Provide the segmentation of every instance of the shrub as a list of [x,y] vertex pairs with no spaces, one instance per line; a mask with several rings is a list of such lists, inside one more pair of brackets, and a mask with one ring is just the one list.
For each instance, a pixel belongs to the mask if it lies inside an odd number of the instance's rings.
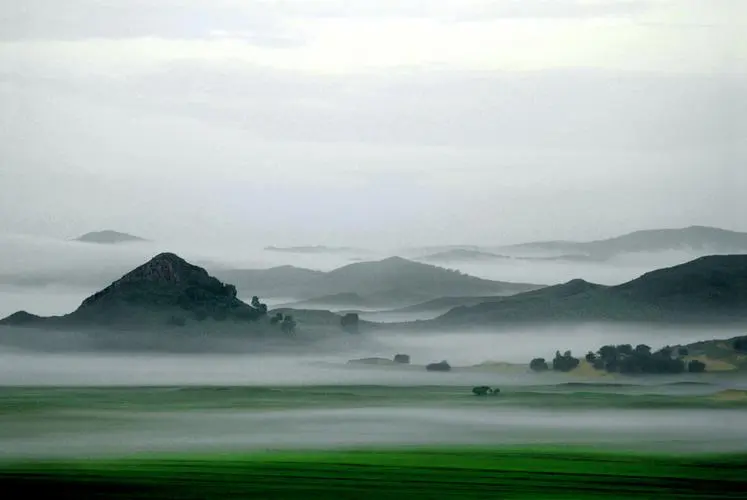
[[688,372],[693,373],[702,373],[706,371],[706,367],[705,363],[702,362],[697,360],[694,360],[689,362],[688,367]]
[[536,372],[543,372],[549,370],[549,366],[544,358],[534,358],[530,363],[530,369]]
[[410,362],[410,356],[406,354],[396,354],[394,357],[393,361],[396,363],[403,364],[409,364]]

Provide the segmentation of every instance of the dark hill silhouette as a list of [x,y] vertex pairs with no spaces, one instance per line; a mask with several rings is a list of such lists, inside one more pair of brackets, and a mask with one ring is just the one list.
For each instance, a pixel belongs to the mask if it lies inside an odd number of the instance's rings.
[[189,321],[202,321],[206,319],[246,321],[256,320],[262,315],[260,311],[238,299],[236,288],[209,275],[205,269],[192,265],[173,253],[162,253],[132,271],[102,290],[85,299],[78,309],[64,316],[45,318],[20,312],[3,319],[0,324],[13,325],[49,325],[53,326],[82,325],[137,326],[158,325],[183,326]]
[[149,241],[143,238],[129,234],[110,230],[105,230],[101,231],[89,232],[75,239],[74,241],[89,243],[106,244],[113,244],[139,242]]
[[609,287],[578,280],[469,307],[459,307],[432,321],[435,324],[486,326],[517,322],[590,321],[673,322],[733,322],[747,320],[747,255],[725,255],[704,257],[676,266],[651,272],[622,285]]

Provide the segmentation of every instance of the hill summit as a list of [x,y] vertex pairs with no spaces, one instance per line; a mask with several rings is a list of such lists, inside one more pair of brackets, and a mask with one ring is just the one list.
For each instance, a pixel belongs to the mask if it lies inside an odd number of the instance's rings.
[[208,274],[205,269],[191,264],[173,253],[161,253],[142,265],[131,271],[102,290],[85,299],[77,310],[64,316],[51,318],[39,317],[25,313],[17,313],[8,317],[0,323],[32,325],[48,322],[57,324],[92,325],[163,325],[182,326],[191,321],[203,321],[210,318],[223,322],[227,319],[245,321],[258,319],[266,313],[266,307],[259,304],[257,308],[238,300],[236,286],[226,284]]
[[73,240],[76,241],[88,243],[107,244],[115,244],[135,242],[143,242],[148,240],[143,238],[126,233],[109,230],[104,230],[100,231],[96,231],[87,233]]

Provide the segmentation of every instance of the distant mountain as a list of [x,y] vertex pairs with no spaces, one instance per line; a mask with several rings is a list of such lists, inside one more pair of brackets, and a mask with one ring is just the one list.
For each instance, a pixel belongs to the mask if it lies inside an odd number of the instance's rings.
[[336,295],[344,297],[356,294],[367,302],[373,302],[380,306],[403,306],[445,296],[508,295],[542,287],[538,285],[485,280],[458,272],[427,264],[411,261],[397,256],[378,261],[358,262],[327,272],[315,271],[290,267],[276,268],[265,270],[224,271],[218,276],[248,288],[265,297],[282,297],[320,301]]
[[727,254],[747,252],[747,233],[731,231],[717,228],[701,226],[692,226],[679,229],[659,229],[638,231],[613,238],[586,242],[558,241],[533,242],[501,247],[500,249],[513,254],[545,252],[551,254],[556,258],[571,257],[577,260],[584,256],[596,260],[604,260],[620,254],[639,252],[657,252],[671,250],[679,250],[692,251],[704,254]]
[[[239,290],[253,290],[255,294],[265,297],[279,297],[292,298],[313,297],[314,294],[308,295],[309,290],[313,290],[313,282],[323,277],[326,272],[287,265],[265,269],[247,269],[219,270],[215,271],[216,277],[235,284]],[[298,290],[306,293],[297,295]]]
[[341,253],[358,253],[363,252],[363,250],[350,247],[339,247],[317,246],[301,246],[285,247],[269,246],[264,248],[267,251],[303,254],[319,254],[330,253],[334,254]]
[[511,259],[512,257],[497,254],[478,250],[459,248],[438,252],[420,257],[418,260],[430,262],[463,262],[486,261],[491,261],[505,259]]
[[135,327],[182,327],[189,323],[213,320],[224,322],[228,320],[245,323],[259,319],[262,315],[258,310],[238,299],[236,288],[209,275],[205,269],[192,265],[174,254],[162,253],[127,274],[107,287],[84,300],[78,309],[64,316],[44,318],[21,311],[1,320],[0,324],[18,326],[43,326],[64,327],[68,326]]
[[143,238],[129,234],[110,230],[102,230],[104,231],[89,232],[73,240],[76,241],[88,243],[107,244],[114,244],[140,242],[149,241]]
[[556,321],[567,322],[618,321],[641,322],[731,322],[747,320],[747,255],[705,256],[684,264],[651,272],[622,285],[609,287],[577,280],[469,307],[457,307],[432,322],[434,324],[466,326],[491,326],[521,322],[547,323]]
[[316,308],[321,306],[327,308],[331,306],[360,307],[365,307],[368,302],[365,298],[356,293],[348,292],[317,297],[301,301],[278,306],[280,308]]

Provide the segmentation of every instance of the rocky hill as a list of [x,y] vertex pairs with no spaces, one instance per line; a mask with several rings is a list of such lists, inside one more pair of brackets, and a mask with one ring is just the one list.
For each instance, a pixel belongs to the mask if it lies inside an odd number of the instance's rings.
[[236,288],[209,275],[205,269],[192,265],[173,253],[162,253],[117,280],[102,290],[85,299],[75,311],[63,316],[46,318],[20,312],[1,320],[0,324],[22,326],[169,326],[182,327],[190,323],[208,320],[243,322],[255,321],[263,316],[263,312],[239,300]]

